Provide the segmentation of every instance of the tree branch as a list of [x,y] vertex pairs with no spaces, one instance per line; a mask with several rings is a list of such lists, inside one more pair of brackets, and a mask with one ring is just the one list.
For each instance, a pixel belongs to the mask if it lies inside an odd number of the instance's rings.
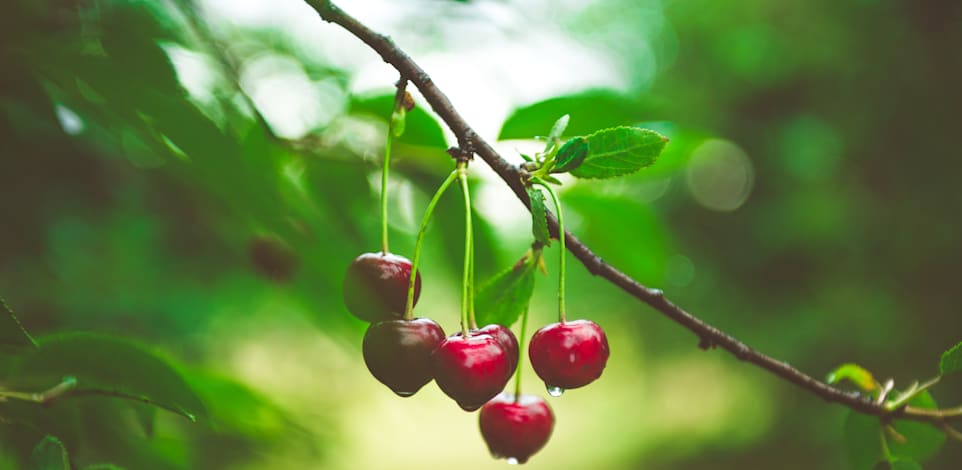
[[[890,412],[883,404],[876,404],[866,395],[842,390],[814,378],[785,363],[757,351],[728,334],[694,316],[667,299],[661,290],[647,287],[607,263],[567,230],[565,234],[567,248],[592,274],[603,278],[697,335],[700,339],[699,347],[703,349],[718,347],[728,351],[738,359],[755,365],[827,401],[840,404],[860,413],[891,419],[905,419],[940,424],[953,420],[962,420],[960,409],[935,410],[906,406]],[[374,32],[327,0],[306,0],[320,15],[323,20],[339,25],[365,43],[418,88],[433,109],[458,138],[461,147],[475,151],[514,192],[524,205],[530,209],[530,203],[518,169],[503,158],[468,125],[445,95],[433,82],[429,75],[388,37]],[[548,218],[549,229],[553,237],[558,237],[557,220],[549,213]]]

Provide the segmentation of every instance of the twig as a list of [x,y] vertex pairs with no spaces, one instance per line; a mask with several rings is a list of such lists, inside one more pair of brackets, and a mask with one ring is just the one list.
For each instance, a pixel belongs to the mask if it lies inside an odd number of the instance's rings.
[[[934,410],[907,406],[891,411],[867,397],[831,386],[808,375],[783,362],[756,351],[744,343],[682,309],[667,299],[661,290],[647,287],[607,263],[567,230],[565,234],[567,248],[592,274],[603,278],[697,335],[701,349],[717,347],[724,349],[740,360],[753,364],[827,401],[841,404],[855,411],[868,415],[935,423],[942,423],[952,420],[962,420],[962,409]],[[461,142],[468,142],[474,150],[514,192],[520,201],[530,209],[530,203],[518,169],[499,155],[493,148],[472,129],[441,90],[435,85],[429,75],[388,37],[377,33],[355,19],[330,2],[323,0],[305,0],[325,21],[337,24],[365,43],[418,88],[426,100]],[[548,213],[549,230],[554,237],[558,237],[558,224],[553,215]]]

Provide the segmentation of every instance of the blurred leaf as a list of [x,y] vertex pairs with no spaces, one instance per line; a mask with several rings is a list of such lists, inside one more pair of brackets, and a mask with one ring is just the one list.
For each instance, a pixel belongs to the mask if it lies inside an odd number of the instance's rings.
[[943,353],[940,362],[940,374],[944,376],[955,372],[962,371],[962,341]]
[[583,163],[589,152],[590,147],[588,141],[582,137],[576,137],[566,142],[560,149],[556,157],[556,166],[550,171],[553,173],[562,173],[572,171],[579,167]]
[[[899,442],[881,430],[879,418],[850,411],[844,425],[844,441],[851,465],[857,469],[871,469],[878,462],[884,459],[881,443],[884,434],[891,458],[919,461],[923,461],[935,455],[947,439],[941,431],[926,423],[902,420],[893,421],[892,426],[896,432],[905,438],[905,442]],[[910,405],[922,408],[933,409],[937,407],[936,403],[928,392],[922,392],[909,402]]]
[[[398,137],[397,142],[413,145],[432,147],[443,150],[447,148],[447,144],[442,128],[433,116],[420,107],[416,107],[409,112],[405,112],[404,123],[404,132],[402,136]],[[391,118],[394,102],[394,93],[384,95],[380,95],[372,97],[353,97],[350,106],[350,112],[354,114],[366,114],[386,122]]]
[[144,433],[148,437],[153,437],[157,413],[157,408],[146,404],[131,404],[134,414]]
[[83,470],[124,470],[123,468],[112,464],[94,464],[83,467]]
[[545,198],[541,190],[529,186],[527,190],[531,204],[532,231],[535,240],[546,246],[550,246],[550,236],[547,225],[545,201]]
[[534,274],[537,263],[535,256],[530,252],[520,259],[512,266],[498,274],[484,283],[477,293],[476,300],[476,308],[478,324],[483,325],[496,323],[508,327],[515,323],[529,303],[534,287]]
[[848,410],[848,415],[843,426],[843,442],[850,465],[855,470],[872,470],[876,463],[884,460],[882,449],[879,422],[878,418]]
[[664,136],[650,130],[631,127],[617,127],[619,128],[603,129],[588,136],[589,152],[581,165],[570,174],[580,178],[609,178],[632,173],[653,164],[665,147],[667,140]]
[[0,310],[4,310],[0,315],[0,346],[18,348],[22,347],[37,346],[32,337],[27,333],[3,298],[0,298]]
[[554,123],[559,115],[570,115],[571,121],[566,130],[566,135],[586,135],[600,128],[612,127],[637,123],[646,120],[658,119],[653,106],[639,102],[631,97],[611,90],[597,89],[562,97],[553,98],[518,109],[506,119],[498,136],[498,140],[515,139],[529,139],[541,134]]
[[193,420],[197,418],[206,418],[207,412],[202,402],[175,369],[165,361],[132,342],[110,337],[85,333],[69,333],[44,338],[39,341],[37,349],[21,357],[14,365],[14,377],[32,384],[55,383],[65,376],[77,377],[77,386],[72,393],[81,394],[86,392],[97,394],[102,392],[126,395],[138,399],[150,401]]
[[908,459],[903,459],[899,458],[883,464],[888,470],[922,470],[922,466],[914,460]]
[[30,461],[32,470],[69,470],[70,468],[67,452],[60,440],[53,436],[47,435],[36,446],[33,450]]
[[872,374],[857,364],[848,363],[840,366],[827,375],[826,381],[830,384],[835,384],[843,380],[849,380],[862,390],[867,392],[877,390],[879,386]]
[[[915,421],[897,420],[893,424],[894,429],[906,439],[903,444],[893,439],[888,439],[891,456],[911,459],[918,461],[924,461],[936,454],[945,442],[946,437],[943,432],[929,424]],[[910,400],[908,404],[920,408],[933,409],[937,408],[937,404],[929,392],[925,391]]]

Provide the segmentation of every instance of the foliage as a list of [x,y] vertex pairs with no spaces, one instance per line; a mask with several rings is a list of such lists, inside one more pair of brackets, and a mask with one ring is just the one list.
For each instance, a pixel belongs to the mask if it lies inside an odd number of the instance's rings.
[[[445,466],[457,458],[484,466],[484,449],[475,435],[463,438],[442,426],[459,415],[401,414],[364,375],[358,349],[361,326],[345,312],[338,296],[343,269],[355,254],[378,247],[375,176],[397,75],[337,27],[280,2],[253,14],[222,2],[12,1],[0,21],[0,196],[0,468],[395,468]],[[541,137],[553,164],[537,177],[559,183],[570,227],[606,260],[752,345],[804,370],[823,371],[850,359],[831,379],[877,397],[890,376],[900,378],[887,403],[956,407],[962,394],[960,344],[942,353],[962,332],[955,272],[960,260],[957,191],[957,104],[961,7],[952,2],[683,2],[607,1],[559,7],[505,5],[522,28],[504,27],[483,1],[393,7],[378,26],[424,64],[457,103],[505,140]],[[889,432],[878,419],[849,413],[842,428],[838,409],[696,350],[692,338],[574,266],[569,266],[570,307],[606,325],[618,354],[597,390],[572,395],[554,443],[528,465],[554,467],[870,468],[883,459],[893,468],[953,468],[962,451],[930,425],[895,420]],[[530,296],[532,321],[548,318],[552,282],[535,282],[536,254],[503,271],[535,239],[549,245],[542,190],[532,189],[532,235],[520,205],[489,197],[475,214],[477,262],[479,319],[511,325]],[[419,96],[396,146],[392,182],[392,249],[411,252],[419,210],[449,168],[449,137]],[[456,291],[464,229],[459,202],[441,202],[425,250],[423,308],[452,332],[451,293]],[[904,378],[932,373],[918,364],[941,353],[938,387],[906,387]],[[454,76],[476,85],[463,96],[444,74],[450,57],[463,57]],[[472,194],[508,194],[504,186],[481,177],[473,173]],[[738,205],[722,212],[704,200],[727,196],[734,188],[747,192]],[[490,56],[516,67],[509,80],[494,74]],[[533,65],[509,63],[509,50],[523,52]],[[376,71],[379,88],[361,92]],[[503,109],[507,116],[485,117],[486,109]]]

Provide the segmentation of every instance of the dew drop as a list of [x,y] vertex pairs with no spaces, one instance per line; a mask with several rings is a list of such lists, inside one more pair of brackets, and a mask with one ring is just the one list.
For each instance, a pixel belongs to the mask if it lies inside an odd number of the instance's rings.
[[550,396],[555,397],[560,397],[564,393],[564,389],[560,387],[556,386],[547,386],[547,391]]
[[506,459],[507,463],[511,465],[515,465],[519,464],[519,460],[517,458],[513,457],[510,457]]

